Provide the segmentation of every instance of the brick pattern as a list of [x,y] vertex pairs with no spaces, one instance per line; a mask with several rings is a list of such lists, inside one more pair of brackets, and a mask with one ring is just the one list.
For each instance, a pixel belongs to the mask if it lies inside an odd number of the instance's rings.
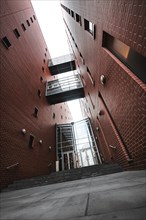
[[[32,7],[30,1],[9,1],[1,1],[1,31],[0,35],[1,39],[6,36],[12,45],[7,50],[0,41],[1,57],[0,101],[0,135],[1,139],[0,154],[0,158],[1,166],[0,170],[1,182],[1,187],[3,187],[15,180],[35,176],[47,174],[55,170],[55,162],[56,158],[55,145],[55,124],[70,122],[72,118],[67,104],[65,103],[49,106],[45,97],[45,93],[46,81],[53,78],[50,74],[47,66],[50,55],[40,30],[36,16]],[[29,137],[32,133],[35,137],[33,149],[29,148]],[[20,36],[18,40],[13,32],[13,31],[16,27],[19,32]],[[33,113],[36,106],[38,109],[38,116],[34,117]],[[10,169],[5,169],[8,167],[19,162],[19,165]],[[24,136],[21,132],[22,129],[26,129],[26,133]],[[21,26],[22,22],[27,29],[24,31]],[[41,92],[41,97],[38,96],[38,88]],[[26,20],[29,20],[30,26],[28,26]],[[42,145],[38,144],[41,139],[42,141]],[[53,118],[53,113],[55,113],[55,118]],[[51,146],[52,150],[49,150],[49,146]],[[33,20],[33,23],[30,18],[31,16]],[[39,80],[41,76],[43,80]],[[47,166],[51,163],[50,167]],[[34,15],[36,19],[32,16]]]
[[[81,16],[82,22],[82,26],[79,26],[71,16],[62,8],[63,15],[66,25],[66,30],[68,34],[69,41],[76,57],[77,62],[79,66],[79,70],[84,80],[85,88],[85,94],[90,115],[94,132],[98,139],[99,149],[104,158],[104,162],[112,162],[106,145],[116,146],[116,150],[110,149],[112,156],[112,160],[118,162],[126,169],[144,169],[146,164],[145,149],[146,151],[146,122],[146,85],[139,79],[123,64],[112,54],[109,51],[102,47],[102,39],[103,31],[105,31],[126,44],[142,55],[146,57],[145,29],[146,30],[145,24],[146,4],[145,0],[121,0],[117,1],[111,0],[93,0],[92,2],[87,0],[83,1],[67,1],[61,0],[61,3]],[[105,109],[98,95],[99,91],[100,92],[112,119],[124,143],[123,147],[127,148],[130,155],[133,161],[129,163],[123,150],[119,137],[113,127],[109,116],[105,110],[104,114],[99,118],[99,111]],[[94,41],[93,37],[88,32],[84,30],[84,18],[90,21],[96,25],[96,37]],[[86,67],[88,67],[95,82],[94,87],[91,83],[86,71]],[[100,81],[100,77],[103,73],[106,78],[106,84],[102,85]],[[100,125],[103,132],[99,131],[97,134],[96,127]],[[89,94],[95,107],[94,109],[89,99]],[[80,57],[80,52],[85,62],[83,63]]]

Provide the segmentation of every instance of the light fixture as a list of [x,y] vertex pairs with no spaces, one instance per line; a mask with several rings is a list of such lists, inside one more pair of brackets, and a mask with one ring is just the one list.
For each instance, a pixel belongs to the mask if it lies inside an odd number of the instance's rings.
[[42,145],[42,140],[39,140],[39,144]]
[[99,131],[99,127],[96,127],[96,130]]
[[100,78],[101,83],[103,86],[106,82],[106,77],[103,75],[101,75]]
[[23,128],[21,131],[24,136],[26,133],[26,129]]
[[53,147],[49,146],[49,150],[51,150],[51,148]]

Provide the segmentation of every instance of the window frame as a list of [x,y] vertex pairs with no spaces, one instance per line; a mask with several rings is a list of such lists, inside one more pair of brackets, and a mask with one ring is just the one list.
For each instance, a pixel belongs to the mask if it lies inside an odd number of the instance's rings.
[[[92,35],[95,40],[96,37],[96,25],[90,21],[88,21],[88,20],[84,18],[84,29]],[[92,25],[92,29],[91,27]]]

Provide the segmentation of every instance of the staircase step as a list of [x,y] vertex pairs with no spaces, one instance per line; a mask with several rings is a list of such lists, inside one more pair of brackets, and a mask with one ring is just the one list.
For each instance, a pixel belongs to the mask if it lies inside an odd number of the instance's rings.
[[100,165],[96,165],[74,169],[51,173],[50,175],[47,175],[35,177],[29,179],[25,179],[17,181],[14,181],[13,184],[11,184],[5,189],[1,191],[8,191],[20,189],[29,188],[39,186],[47,185],[51,184],[64,182],[69,181],[71,181],[79,179],[90,178],[98,176],[110,174],[114,173],[121,172],[123,171],[121,167],[117,164],[102,164]]

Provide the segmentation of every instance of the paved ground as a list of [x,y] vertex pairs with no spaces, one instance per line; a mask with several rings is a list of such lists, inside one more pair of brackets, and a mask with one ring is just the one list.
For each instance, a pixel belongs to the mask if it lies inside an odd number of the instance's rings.
[[1,220],[11,220],[9,219],[18,220],[57,220],[61,219],[72,220],[142,220],[146,219],[146,171],[128,171],[126,172],[91,178],[68,182],[57,184],[26,189],[1,193]]

